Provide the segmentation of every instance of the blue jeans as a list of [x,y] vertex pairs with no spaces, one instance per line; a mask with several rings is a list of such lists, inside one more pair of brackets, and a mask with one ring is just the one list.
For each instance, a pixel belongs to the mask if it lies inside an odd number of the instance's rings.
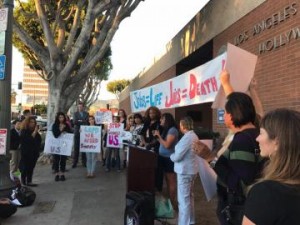
[[95,171],[96,164],[97,158],[97,153],[87,152],[86,155],[87,163],[86,161],[87,171],[88,173],[93,174]]

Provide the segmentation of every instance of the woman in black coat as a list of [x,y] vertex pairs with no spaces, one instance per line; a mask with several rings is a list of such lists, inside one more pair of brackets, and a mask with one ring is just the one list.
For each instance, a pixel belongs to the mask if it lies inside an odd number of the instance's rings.
[[37,186],[36,184],[32,183],[33,169],[34,170],[37,160],[38,159],[41,146],[41,137],[38,131],[39,128],[36,121],[35,117],[28,117],[23,121],[21,131],[21,157],[20,164],[21,176],[22,184],[29,186]]

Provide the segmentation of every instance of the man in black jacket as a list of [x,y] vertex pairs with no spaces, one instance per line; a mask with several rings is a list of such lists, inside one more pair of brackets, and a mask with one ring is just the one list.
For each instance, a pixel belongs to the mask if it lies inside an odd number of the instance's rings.
[[17,119],[18,120],[14,120],[13,123],[14,127],[10,130],[10,151],[11,155],[10,166],[10,171],[11,177],[13,177],[13,173],[17,171],[19,168],[19,164],[21,156],[20,147],[20,137],[21,121]]
[[[76,168],[78,161],[79,157],[80,145],[80,126],[83,125],[88,125],[88,121],[89,115],[85,110],[84,112],[84,107],[83,103],[79,102],[78,105],[78,110],[79,111],[75,112],[73,119],[74,125],[74,152],[73,163],[72,168]],[[86,165],[86,154],[84,153],[81,154],[82,165],[85,167]]]

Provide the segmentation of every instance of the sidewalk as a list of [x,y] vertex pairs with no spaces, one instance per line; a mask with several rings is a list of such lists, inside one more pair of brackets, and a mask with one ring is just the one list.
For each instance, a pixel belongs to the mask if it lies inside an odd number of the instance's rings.
[[67,166],[68,172],[65,173],[66,181],[54,182],[54,176],[51,171],[51,166],[38,164],[35,169],[33,180],[34,183],[39,183],[38,187],[31,188],[36,192],[37,196],[34,204],[29,207],[19,208],[15,215],[6,220],[2,221],[1,225],[14,225],[18,224],[27,225],[97,225],[119,225],[123,224],[123,217],[125,205],[126,174],[125,170],[120,173],[113,171],[105,173],[103,168],[98,161],[96,169],[96,177],[92,179],[85,178],[86,172],[86,168],[80,166],[74,169],[70,169],[70,165]]
[[[18,208],[16,214],[6,220],[0,222],[1,225],[14,225],[18,224],[27,225],[124,225],[123,219],[125,206],[126,186],[126,169],[118,173],[115,169],[110,172],[105,172],[99,161],[96,167],[96,177],[92,179],[85,178],[86,172],[86,168],[79,166],[75,169],[71,169],[71,164],[66,164],[69,171],[65,173],[66,181],[55,182],[50,165],[37,164],[34,174],[33,182],[40,185],[32,188],[37,194],[37,198],[32,206],[22,208]],[[215,212],[216,204],[216,198],[209,202],[206,201],[200,182],[199,177],[195,184],[195,197],[196,225],[218,225]],[[173,225],[175,220],[168,220],[168,223]],[[155,221],[155,225],[160,225],[160,222]]]

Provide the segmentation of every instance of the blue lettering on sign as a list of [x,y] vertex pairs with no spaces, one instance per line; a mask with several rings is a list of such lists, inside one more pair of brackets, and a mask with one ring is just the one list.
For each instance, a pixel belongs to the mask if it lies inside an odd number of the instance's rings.
[[150,106],[156,106],[161,105],[162,96],[163,94],[162,92],[156,93],[154,93],[153,88],[150,88],[149,95],[142,95],[141,92],[136,92],[132,95],[134,95],[133,104],[135,108],[135,109],[146,108]]
[[5,70],[6,56],[4,55],[0,55],[0,80],[4,80],[5,78]]

